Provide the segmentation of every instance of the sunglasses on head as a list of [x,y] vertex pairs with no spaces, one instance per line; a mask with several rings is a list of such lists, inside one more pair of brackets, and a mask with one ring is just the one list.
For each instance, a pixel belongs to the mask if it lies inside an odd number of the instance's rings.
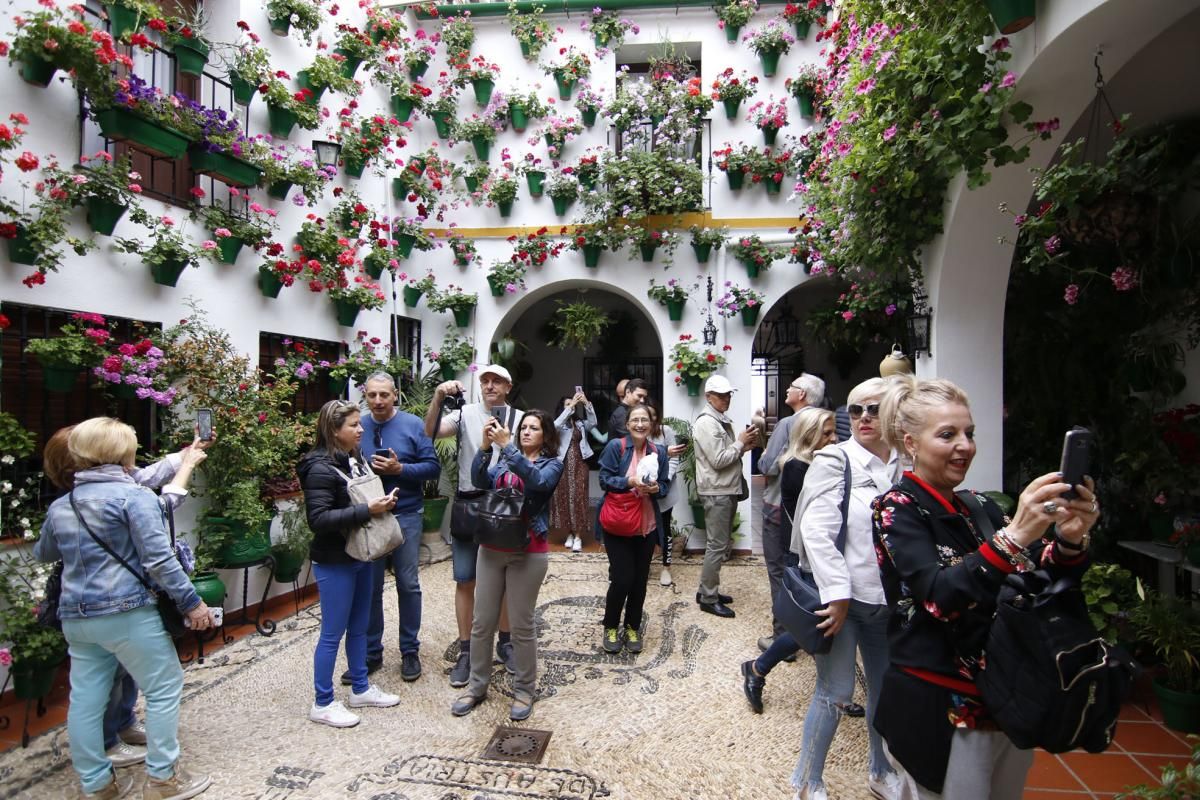
[[851,419],[859,419],[865,414],[874,418],[878,418],[880,407],[879,403],[873,403],[868,405],[854,404],[847,405],[847,410]]

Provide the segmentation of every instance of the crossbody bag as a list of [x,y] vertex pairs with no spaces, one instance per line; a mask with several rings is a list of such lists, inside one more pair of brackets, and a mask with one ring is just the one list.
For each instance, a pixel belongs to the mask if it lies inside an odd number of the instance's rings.
[[[476,533],[481,513],[486,513],[490,518],[493,514],[504,515],[511,512],[511,491],[509,498],[495,505],[491,504],[484,496],[495,491],[490,489],[464,489],[460,484],[461,468],[456,476],[456,492],[451,508],[450,533],[453,539],[466,542],[476,543],[477,539]],[[461,459],[461,446],[465,407],[460,412],[459,421],[456,431],[456,459]],[[505,427],[511,431],[516,415],[516,409],[508,405],[508,413]]]

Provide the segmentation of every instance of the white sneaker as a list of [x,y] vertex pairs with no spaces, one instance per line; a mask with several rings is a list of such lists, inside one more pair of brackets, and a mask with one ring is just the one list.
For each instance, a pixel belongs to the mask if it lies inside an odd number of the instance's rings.
[[340,701],[333,701],[329,705],[322,707],[315,704],[310,708],[309,719],[312,721],[338,728],[346,728],[356,726],[360,721],[359,717],[346,709]]
[[370,707],[378,707],[383,708],[397,706],[400,702],[400,697],[394,694],[386,693],[374,684],[370,684],[367,691],[361,694],[357,694],[351,691],[348,704],[351,708]]
[[144,762],[146,755],[146,747],[131,745],[119,740],[117,744],[105,751],[115,768],[123,768]]
[[569,549],[573,549],[575,540],[575,536],[573,534],[569,534],[564,543],[564,548]]
[[665,586],[670,586],[673,582],[669,568],[665,567],[664,566],[660,574],[660,585]]
[[571,546],[572,551],[577,553],[582,551],[582,543],[581,538],[577,535],[573,537],[573,542]]
[[903,782],[898,773],[892,772],[878,778],[871,776],[868,782],[868,786],[872,794],[881,800],[901,800],[903,788]]
[[793,800],[829,800],[827,792],[823,786],[817,787],[808,786],[797,791],[793,796]]

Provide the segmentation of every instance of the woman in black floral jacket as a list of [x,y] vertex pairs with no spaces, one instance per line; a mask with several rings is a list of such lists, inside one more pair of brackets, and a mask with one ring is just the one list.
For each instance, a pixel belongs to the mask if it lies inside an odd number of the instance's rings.
[[1020,799],[1033,752],[1019,750],[989,719],[974,683],[999,589],[1008,573],[1042,568],[1057,576],[1080,576],[1089,565],[1088,533],[1099,515],[1091,478],[1077,488],[1076,500],[1061,497],[1070,488],[1056,471],[1035,479],[1022,491],[1015,516],[1009,521],[987,497],[974,495],[996,533],[989,539],[955,490],[964,480],[975,454],[974,427],[965,393],[948,380],[917,381],[911,377],[894,385],[882,398],[881,419],[885,440],[905,453],[913,465],[894,488],[874,501],[874,531],[882,581],[892,615],[889,625],[890,668],[886,673],[874,725],[887,743],[891,757],[907,773],[908,797]]

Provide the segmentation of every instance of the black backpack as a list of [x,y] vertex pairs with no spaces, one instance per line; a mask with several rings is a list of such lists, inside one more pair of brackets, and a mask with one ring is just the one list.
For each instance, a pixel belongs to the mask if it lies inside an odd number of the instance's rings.
[[986,642],[984,663],[975,680],[987,710],[1003,732],[1021,749],[1040,747],[1053,754],[1080,748],[1093,753],[1103,752],[1112,742],[1121,705],[1129,693],[1138,670],[1131,657],[1123,649],[1111,645],[1100,636],[1088,618],[1085,599],[1076,580],[1063,578],[1053,582],[1046,571],[1009,574],[999,594],[997,608]]

